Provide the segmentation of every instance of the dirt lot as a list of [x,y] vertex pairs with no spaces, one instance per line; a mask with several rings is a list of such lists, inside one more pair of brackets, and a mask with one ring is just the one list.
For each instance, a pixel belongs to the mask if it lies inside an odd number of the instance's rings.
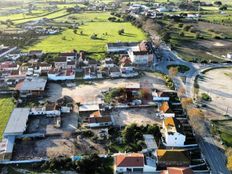
[[15,147],[14,145],[14,150],[13,159],[17,160],[20,159],[32,159],[45,158],[47,157],[52,158],[60,156],[69,156],[74,155],[76,150],[74,144],[75,140],[70,138],[71,139],[65,139],[58,136],[56,137],[48,137],[40,139],[34,140],[19,140],[17,141]]
[[28,122],[27,133],[43,133],[47,135],[51,135],[62,134],[67,131],[70,132],[75,132],[75,131],[77,128],[77,117],[75,113],[70,113],[72,114],[63,114],[61,117],[61,123],[60,128],[56,128],[56,125],[58,117],[51,118],[38,116],[31,117]]
[[45,138],[37,139],[31,139],[17,140],[15,145],[14,148],[13,159],[16,160],[30,159],[49,158],[53,158],[61,156],[65,156],[69,157],[74,155],[78,155],[94,153],[95,152],[99,154],[105,154],[106,152],[105,148],[103,144],[96,143],[94,142],[89,138],[82,138],[78,136],[71,135],[68,131],[61,136],[50,136]]
[[231,105],[232,101],[232,68],[228,69],[229,68],[224,68],[220,69],[217,69],[206,72],[202,80],[200,78],[198,82],[200,86],[200,94],[204,92],[209,94],[212,98],[212,101],[207,104],[210,110],[213,111],[218,112],[222,114],[230,114],[232,117],[232,109]]
[[128,125],[132,123],[135,123],[139,125],[143,125],[156,123],[161,124],[162,120],[155,116],[156,110],[155,108],[134,108],[132,109],[122,109],[116,110],[111,113],[111,115],[115,124],[115,125],[122,126]]
[[70,96],[77,102],[81,102],[85,103],[92,102],[90,103],[97,102],[101,102],[98,98],[101,94],[101,90],[105,90],[111,88],[123,87],[130,83],[141,82],[147,82],[152,83],[154,87],[158,89],[163,90],[167,89],[164,82],[161,77],[156,75],[153,73],[146,73],[146,75],[145,75],[139,79],[120,79],[95,81],[93,84],[89,85],[78,85],[77,87],[73,88],[65,88],[67,87],[62,88],[59,84],[54,83],[50,83],[49,86],[48,94],[49,98],[47,99],[54,101],[59,98],[66,95]]

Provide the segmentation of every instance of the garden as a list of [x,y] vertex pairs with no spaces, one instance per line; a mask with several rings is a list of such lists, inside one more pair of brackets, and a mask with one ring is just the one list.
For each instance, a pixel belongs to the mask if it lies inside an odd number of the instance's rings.
[[0,141],[2,138],[2,136],[6,126],[8,122],[8,120],[15,105],[14,104],[12,98],[8,96],[3,96],[5,97],[0,97],[0,121],[1,119],[0,124]]

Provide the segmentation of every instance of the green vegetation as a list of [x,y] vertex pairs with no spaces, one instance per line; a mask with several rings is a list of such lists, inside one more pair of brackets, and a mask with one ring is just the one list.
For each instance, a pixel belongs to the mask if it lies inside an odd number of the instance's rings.
[[226,146],[231,147],[232,147],[232,120],[230,119],[226,120],[216,120],[212,121],[212,125],[211,130],[213,134],[217,134],[221,136],[220,137],[222,141]]
[[106,103],[110,103],[114,101],[113,100],[114,98],[120,96],[123,92],[124,94],[125,89],[124,91],[124,88],[115,88],[111,90],[104,95],[104,100]]
[[232,73],[224,73],[225,75],[232,79]]
[[166,86],[172,90],[176,89],[175,88],[174,82],[172,81],[171,77],[170,77],[167,75],[163,75],[164,81],[165,79]]
[[201,99],[205,101],[212,101],[212,98],[206,93],[202,93],[201,95]]
[[120,131],[116,128],[109,128],[110,140],[111,141],[109,147],[110,152],[114,153],[126,151],[128,152],[132,152],[141,151],[146,146],[144,142],[143,134],[150,134],[154,135],[156,142],[159,142],[161,137],[160,131],[158,126],[157,125],[153,125],[139,126],[135,124],[132,124],[127,126],[121,131]]
[[[142,30],[138,29],[128,22],[117,23],[113,22],[91,22],[81,26],[77,30],[77,34],[74,33],[72,29],[68,29],[58,35],[49,36],[38,43],[31,47],[27,48],[27,50],[34,50],[41,49],[46,52],[62,52],[73,50],[73,49],[89,51],[90,52],[104,52],[106,49],[106,43],[111,42],[119,42],[117,41],[127,42],[140,41],[146,39],[146,37]],[[125,33],[121,35],[118,34],[118,30],[122,28],[125,30]],[[91,34],[97,34],[97,39],[91,39]]]
[[[101,158],[96,154],[91,154],[93,155],[86,156],[82,156],[80,160],[74,161],[73,161],[69,158],[55,158],[45,162],[41,164],[34,164],[30,166],[27,167],[29,171],[43,172],[54,173],[60,173],[60,171],[74,171],[79,173],[98,174],[104,173],[111,174],[113,173],[113,158],[109,157],[105,158]],[[26,166],[22,166],[23,169]],[[20,166],[18,167],[16,168],[20,168]]]
[[189,72],[189,67],[188,67],[184,65],[168,65],[167,67],[168,69],[173,68],[177,68],[178,70],[178,72],[183,73],[187,72],[188,70]]
[[14,104],[11,97],[1,97],[0,100],[0,121],[1,119],[0,126],[0,140],[2,139],[2,135],[3,133],[9,118],[12,111],[14,107]]

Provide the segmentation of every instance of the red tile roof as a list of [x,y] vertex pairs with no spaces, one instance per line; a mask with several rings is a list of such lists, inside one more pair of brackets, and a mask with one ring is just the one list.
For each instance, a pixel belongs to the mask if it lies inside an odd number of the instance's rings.
[[161,172],[161,174],[193,174],[193,172],[191,168],[176,167],[168,167],[167,170]]
[[106,123],[111,122],[111,117],[89,117],[88,122],[89,123]]
[[118,154],[115,159],[116,166],[119,167],[143,167],[144,165],[144,155],[139,153],[129,153],[127,154]]

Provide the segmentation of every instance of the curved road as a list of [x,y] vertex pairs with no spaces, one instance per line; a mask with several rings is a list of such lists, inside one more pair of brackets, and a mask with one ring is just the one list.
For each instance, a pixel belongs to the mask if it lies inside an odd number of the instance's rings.
[[[186,92],[186,96],[189,97],[193,98],[194,96],[193,94],[194,82],[198,74],[199,76],[203,71],[214,68],[232,67],[232,64],[216,64],[204,65],[187,62],[182,59],[175,54],[175,53],[171,51],[171,49],[164,44],[163,43],[160,47],[160,52],[163,58],[161,62],[156,62],[154,65],[154,69],[163,73],[168,74],[168,72],[167,65],[174,64],[181,64],[189,67],[190,69],[189,71],[184,74],[180,75],[186,78],[185,83],[183,82],[181,77],[179,76],[173,78],[175,85],[177,91],[181,87],[185,88]],[[211,168],[211,173],[214,174],[230,174],[230,173],[226,167],[226,158],[224,153],[220,151],[216,145],[215,146],[214,139],[210,136],[208,137],[202,137],[198,138],[199,142],[199,145],[203,153],[204,157],[209,164]]]

